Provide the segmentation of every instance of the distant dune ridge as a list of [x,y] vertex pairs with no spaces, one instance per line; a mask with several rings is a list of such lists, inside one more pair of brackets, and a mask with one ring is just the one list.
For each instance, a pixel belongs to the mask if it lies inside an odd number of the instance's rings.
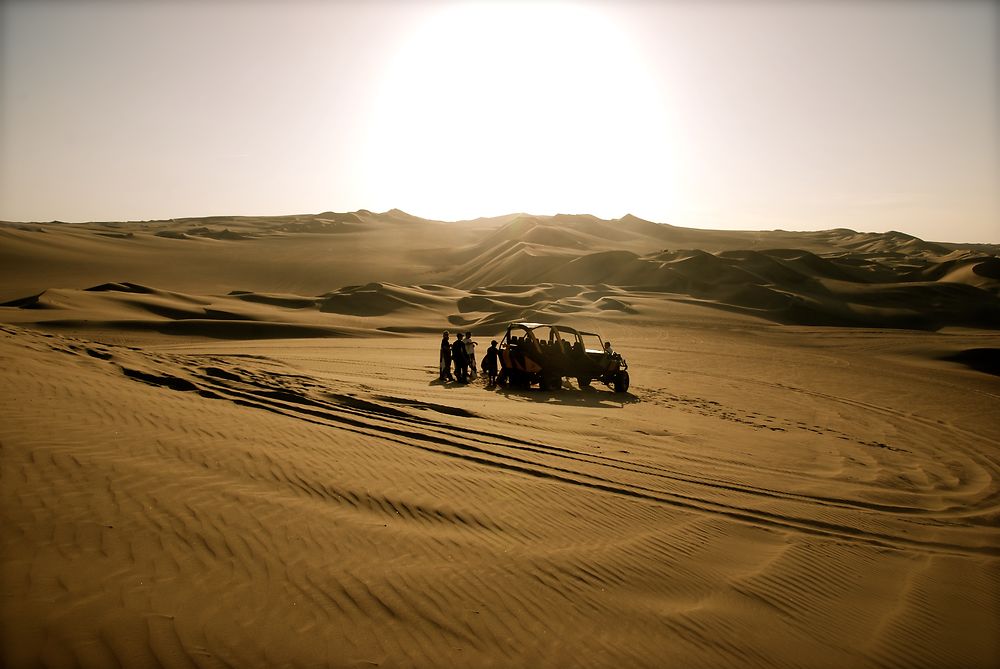
[[[923,241],[903,233],[705,231],[623,217],[507,215],[452,223],[364,211],[277,217],[216,217],[137,222],[0,224],[0,667],[647,667],[994,668],[1000,665],[1000,445],[996,433],[1000,408],[1000,246]],[[633,385],[626,394],[568,379],[560,391],[505,389],[438,381],[440,331],[475,332],[480,351],[518,319],[596,330],[627,358]]]
[[[811,232],[745,232],[684,229],[627,216],[609,221],[586,215],[529,216],[516,215],[451,223],[425,220],[395,209],[379,214],[365,211],[277,217],[216,217],[148,222],[75,224],[4,224],[0,231],[0,259],[6,269],[1,295],[5,306],[32,310],[51,325],[78,319],[71,312],[95,308],[93,321],[108,317],[118,326],[161,327],[161,321],[271,321],[313,325],[317,335],[328,325],[318,314],[364,317],[400,316],[382,327],[422,330],[427,326],[414,313],[450,311],[448,319],[467,328],[487,327],[514,317],[555,322],[570,313],[616,310],[642,319],[644,303],[658,299],[691,301],[788,324],[936,329],[948,326],[1000,328],[1000,247],[927,242],[903,233],[860,233],[845,229]],[[538,285],[599,288],[619,293],[614,302],[593,303],[564,291],[560,298],[534,289]],[[105,282],[104,300],[50,291],[92,289]],[[428,284],[484,293],[474,303],[458,293],[426,290]],[[137,299],[133,288],[115,289],[124,278],[150,288],[145,299]],[[269,306],[269,311],[230,307],[230,294],[243,302]],[[506,298],[489,298],[489,291],[500,291]]]

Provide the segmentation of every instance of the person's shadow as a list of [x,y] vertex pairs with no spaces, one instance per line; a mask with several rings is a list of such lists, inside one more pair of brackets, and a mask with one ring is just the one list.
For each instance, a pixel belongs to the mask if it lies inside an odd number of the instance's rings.
[[469,387],[479,385],[474,382],[461,382],[454,379],[450,379],[442,380],[436,377],[427,384],[430,386],[440,386],[449,389]]

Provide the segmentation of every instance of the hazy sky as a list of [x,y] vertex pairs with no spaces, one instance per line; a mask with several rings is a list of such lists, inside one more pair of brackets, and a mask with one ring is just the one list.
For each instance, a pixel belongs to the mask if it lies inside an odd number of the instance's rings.
[[118,220],[225,214],[277,214],[399,208],[420,216],[450,220],[508,213],[589,213],[608,218],[631,213],[651,220],[695,227],[898,230],[937,240],[1000,242],[1000,109],[998,105],[998,2],[618,2],[552,3],[139,1],[72,2],[4,1],[0,23],[0,220]]

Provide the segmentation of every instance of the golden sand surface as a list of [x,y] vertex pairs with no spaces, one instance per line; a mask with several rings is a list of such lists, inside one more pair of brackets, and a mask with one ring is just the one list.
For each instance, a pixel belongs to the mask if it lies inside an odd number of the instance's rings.
[[[996,667],[1000,658],[1000,461],[995,256],[983,248],[947,248],[918,240],[854,233],[735,233],[648,229],[642,224],[509,217],[458,224],[456,238],[443,240],[441,223],[361,212],[306,218],[1,228],[0,370],[0,665],[7,667],[481,667]],[[481,348],[519,318],[563,323],[600,331],[628,360],[633,385],[626,394],[566,381],[561,391],[519,390],[437,381],[437,348],[441,329],[471,329]],[[717,247],[697,252],[649,248],[671,236]],[[356,235],[355,243],[338,248],[337,235]],[[388,238],[377,260],[373,237]],[[846,276],[851,262],[870,275]]]

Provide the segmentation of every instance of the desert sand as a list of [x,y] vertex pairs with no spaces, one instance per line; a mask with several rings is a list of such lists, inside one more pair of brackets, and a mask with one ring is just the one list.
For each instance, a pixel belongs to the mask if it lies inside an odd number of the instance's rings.
[[[424,220],[395,210],[277,217],[224,217],[137,222],[0,224],[0,513],[3,602],[0,612],[0,665],[7,667],[743,667],[994,667],[1000,665],[1000,383],[1000,247],[925,241],[900,233],[703,231],[626,218],[512,216],[451,223]],[[437,381],[437,349],[441,330],[471,330],[482,348],[515,320],[561,323],[598,331],[627,358],[633,383],[628,394],[566,382],[562,391],[518,390]]]

